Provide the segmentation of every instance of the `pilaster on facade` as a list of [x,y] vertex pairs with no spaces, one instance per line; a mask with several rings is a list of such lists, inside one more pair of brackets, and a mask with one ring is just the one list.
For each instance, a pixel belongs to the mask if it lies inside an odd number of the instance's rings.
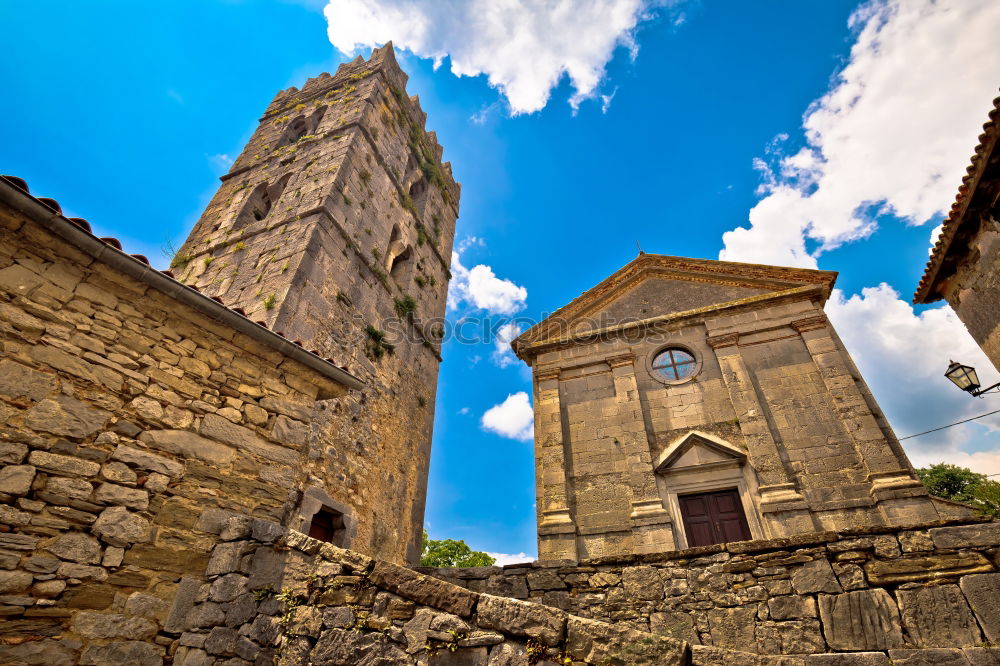
[[539,559],[576,559],[576,548],[575,541],[576,527],[569,505],[569,492],[567,486],[569,470],[560,403],[559,368],[539,370],[536,376],[535,409],[536,480],[538,511]]
[[651,452],[638,392],[637,380],[635,375],[636,355],[630,352],[605,359],[613,375],[617,415],[608,420],[621,429],[631,494],[631,504],[629,516],[633,539],[633,548],[636,553],[661,552],[674,547],[671,515],[664,507],[657,487]]
[[896,440],[880,427],[858,384],[847,356],[829,326],[825,315],[821,314],[791,322],[791,327],[798,331],[829,393],[833,407],[850,438],[871,482],[870,493],[887,519],[894,518],[898,510],[885,503],[903,502],[907,514],[917,513],[920,520],[934,520],[937,515],[926,489],[912,471]]

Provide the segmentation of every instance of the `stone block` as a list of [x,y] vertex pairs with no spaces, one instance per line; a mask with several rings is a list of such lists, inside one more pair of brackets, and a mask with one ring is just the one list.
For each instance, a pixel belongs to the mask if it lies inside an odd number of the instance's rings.
[[975,574],[962,577],[959,582],[961,589],[979,621],[988,641],[995,644],[1000,644],[1000,574]]
[[165,457],[140,449],[124,445],[119,445],[112,455],[112,459],[133,465],[142,469],[161,473],[174,478],[182,476],[184,472],[183,464]]
[[131,666],[162,666],[164,656],[164,648],[148,642],[134,640],[109,643],[105,645],[86,645],[79,662],[83,666],[105,666],[111,664],[127,664]]
[[85,564],[95,564],[101,561],[101,546],[97,539],[88,534],[75,531],[63,533],[45,546],[45,550],[62,559]]
[[706,613],[713,646],[740,650],[744,650],[756,644],[755,633],[756,605],[741,607],[711,609]]
[[45,492],[67,499],[73,499],[86,501],[90,499],[93,491],[92,485],[86,480],[78,478],[50,477],[47,481],[45,487]]
[[84,438],[95,433],[102,428],[111,416],[111,412],[94,407],[65,395],[60,395],[53,399],[45,399],[29,410],[25,418],[25,425],[33,430],[47,432],[67,437]]
[[977,552],[958,552],[956,553],[941,553],[933,555],[917,557],[904,557],[892,560],[879,560],[867,562],[864,568],[870,583],[874,585],[909,582],[920,582],[953,577],[961,574],[991,572],[995,569],[984,556]]
[[982,635],[965,598],[957,585],[946,584],[919,588],[897,590],[897,597],[903,624],[915,646],[920,648],[939,647],[969,647],[977,645],[982,642]]
[[242,541],[236,541],[234,542],[227,542],[216,545],[212,552],[212,556],[206,569],[205,574],[209,576],[231,573],[239,570],[242,557],[248,552],[251,546],[248,542]]
[[235,457],[237,451],[229,446],[184,430],[152,430],[144,432],[139,439],[152,448],[174,454],[185,458],[192,457],[216,465],[229,465]]
[[36,468],[30,465],[10,465],[0,469],[0,493],[16,496],[22,496],[28,493],[35,476]]
[[825,638],[831,649],[847,651],[881,650],[903,647],[903,641],[898,610],[891,596],[883,588],[848,592],[837,595],[822,595],[818,597],[820,614]]
[[97,489],[94,494],[95,501],[107,504],[117,504],[142,511],[148,508],[149,504],[149,498],[148,493],[144,490],[122,486],[110,483],[102,483]]
[[655,612],[650,615],[650,633],[667,636],[694,644],[698,644],[701,642],[695,627],[692,613],[685,611],[671,611],[667,612]]
[[212,628],[204,643],[204,648],[207,653],[214,655],[222,655],[226,656],[235,654],[236,646],[239,636],[235,629],[221,626],[217,626]]
[[775,620],[782,620],[808,618],[813,618],[817,615],[815,599],[811,597],[806,597],[790,595],[784,596],[774,597],[768,600],[768,607],[771,618]]
[[[648,601],[661,601],[664,597],[664,588],[662,580],[656,569],[649,566],[636,566],[634,567],[625,567],[622,571],[622,583],[627,596],[632,599]],[[531,575],[529,573],[529,585]]]
[[203,435],[230,445],[238,451],[250,453],[272,461],[290,465],[297,465],[299,454],[295,451],[267,441],[248,428],[233,423],[229,420],[215,414],[207,414],[203,417],[199,432]]
[[149,521],[121,506],[114,506],[104,510],[98,517],[93,526],[93,532],[110,545],[120,547],[125,547],[132,544],[148,542],[151,526]]
[[969,666],[969,662],[961,650],[957,649],[903,649],[889,650],[888,655],[892,666]]
[[625,627],[573,616],[569,616],[567,624],[566,650],[574,659],[590,663],[615,663],[635,665],[666,666],[687,664],[688,647],[685,642],[667,637],[649,634]]
[[32,583],[34,578],[31,573],[24,571],[0,571],[0,594],[13,594],[24,592]]
[[49,453],[44,451],[36,450],[31,452],[28,458],[28,462],[41,470],[49,473],[80,477],[86,477],[95,476],[100,470],[100,464],[70,456]]
[[545,644],[554,646],[560,642],[564,636],[567,614],[561,610],[521,600],[498,597],[484,594],[480,596],[477,608],[477,621],[480,628],[497,630],[516,636],[521,636],[537,640]]
[[6,645],[0,644],[0,663],[11,664],[43,664],[47,666],[72,666],[79,663],[76,651],[79,647],[79,642],[70,640],[56,640],[48,638],[43,638],[39,640],[33,640],[13,645]]
[[357,632],[340,629],[330,629],[323,632],[312,651],[310,657],[312,663],[323,664],[350,664],[358,666],[379,666],[391,664],[408,664],[414,661],[387,637],[375,632]]
[[984,546],[995,546],[1000,545],[1000,522],[991,522],[976,524],[934,528],[929,531],[935,547],[939,549],[953,549]]
[[58,378],[53,374],[46,373],[35,370],[9,359],[2,359],[0,363],[0,394],[10,399],[25,398],[35,401],[42,400],[58,386]]
[[469,615],[479,595],[470,591],[399,566],[380,561],[375,564],[370,577],[375,584],[404,597],[420,603],[464,617]]
[[139,640],[151,638],[156,634],[157,628],[156,623],[146,618],[125,615],[114,613],[101,613],[90,611],[80,611],[73,616],[70,623],[72,630],[85,638],[98,639],[104,639],[125,638]]
[[856,652],[852,653],[839,653],[810,655],[805,658],[805,662],[806,666],[890,666],[891,663],[885,653],[881,652]]
[[842,589],[829,562],[825,559],[817,559],[806,563],[794,570],[791,579],[792,586],[797,594],[829,593],[834,594],[842,592]]

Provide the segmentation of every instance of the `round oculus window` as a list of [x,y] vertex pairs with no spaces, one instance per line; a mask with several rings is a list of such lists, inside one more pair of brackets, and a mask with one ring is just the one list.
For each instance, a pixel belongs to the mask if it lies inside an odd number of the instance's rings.
[[680,348],[672,347],[661,350],[653,359],[651,365],[652,372],[660,381],[675,382],[691,377],[697,369],[697,363],[695,357],[689,352]]

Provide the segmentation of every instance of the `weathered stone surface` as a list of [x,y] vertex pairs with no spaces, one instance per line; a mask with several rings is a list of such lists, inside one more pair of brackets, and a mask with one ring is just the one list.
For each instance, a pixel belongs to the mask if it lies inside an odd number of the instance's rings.
[[71,621],[72,630],[86,638],[104,639],[125,638],[139,640],[150,638],[156,633],[157,627],[156,623],[146,618],[130,616],[113,613],[100,613],[88,611],[81,611],[74,615]]
[[46,472],[71,476],[87,477],[96,475],[100,469],[100,464],[70,456],[49,453],[44,451],[35,450],[31,452],[28,458],[29,463]]
[[651,601],[658,601],[664,599],[664,592],[663,583],[659,574],[653,567],[645,566],[638,566],[634,567],[627,567],[622,570],[622,582],[626,593],[630,598]]
[[521,600],[504,598],[483,594],[479,599],[477,610],[477,620],[481,628],[503,631],[516,636],[523,636],[537,640],[547,645],[555,645],[563,639],[567,616],[564,611]]
[[0,493],[3,493],[16,496],[21,496],[27,494],[31,487],[32,482],[35,476],[35,467],[28,465],[10,465],[0,469]]
[[57,387],[57,379],[54,375],[34,370],[14,361],[4,358],[0,363],[0,393],[12,399],[19,398],[25,398],[36,401],[41,400]]
[[104,645],[88,645],[84,650],[79,663],[84,666],[106,666],[112,664],[119,664],[131,666],[159,666],[163,663],[164,649],[151,643],[139,641],[124,641],[111,643]]
[[479,595],[459,587],[399,566],[380,561],[376,563],[370,577],[373,582],[406,598],[465,617],[469,614]]
[[48,544],[45,549],[59,558],[85,564],[95,564],[101,561],[101,546],[97,539],[90,535],[81,532],[71,531],[61,535]]
[[139,438],[152,448],[169,452],[184,457],[193,457],[206,462],[221,465],[228,465],[235,458],[236,450],[228,446],[184,430],[151,430],[143,433]]
[[941,549],[949,549],[993,545],[1000,544],[1000,522],[985,523],[935,528],[930,530],[930,535],[936,548]]
[[105,542],[113,546],[123,547],[137,543],[143,543],[149,540],[150,534],[150,523],[145,519],[121,506],[115,506],[104,509],[93,525],[93,532],[99,536]]
[[975,574],[962,577],[960,581],[960,587],[980,623],[988,641],[995,644],[1000,644],[1000,574]]
[[103,465],[101,469],[101,477],[106,480],[116,483],[133,484],[137,481],[137,474],[122,462],[110,462]]
[[614,663],[657,666],[680,665],[685,664],[687,660],[688,648],[685,642],[662,636],[657,636],[619,626],[582,618],[570,616],[567,625],[566,650],[573,658],[591,663]]
[[311,656],[313,663],[324,664],[331,666],[395,666],[399,664],[413,663],[402,650],[387,638],[378,633],[362,633],[338,629],[330,629],[323,632],[312,651]]
[[94,494],[94,499],[98,502],[109,504],[118,504],[138,510],[144,510],[148,508],[149,504],[149,496],[147,492],[143,490],[133,488],[129,488],[111,483],[102,483],[97,489]]
[[137,466],[139,468],[161,473],[171,477],[178,477],[184,474],[184,466],[180,463],[147,451],[126,445],[119,445],[112,455],[113,459]]
[[187,628],[187,617],[194,605],[201,584],[199,580],[189,577],[183,577],[177,588],[169,614],[164,624],[164,631],[171,633],[179,633]]
[[72,666],[78,663],[75,650],[79,646],[72,641],[64,641],[48,639],[30,641],[13,645],[0,645],[0,663],[11,664],[36,664],[48,666]]
[[692,614],[686,611],[673,611],[669,612],[655,612],[650,615],[650,632],[654,634],[663,635],[694,644],[700,644],[700,639],[695,628]]
[[24,571],[0,571],[0,594],[4,594],[19,593],[25,591],[31,584],[33,580],[32,574]]
[[748,646],[756,643],[753,631],[756,609],[749,607],[721,608],[713,608],[706,613],[712,641],[712,645],[731,649],[746,650]]
[[247,591],[248,585],[248,577],[238,574],[229,574],[220,577],[214,580],[211,585],[209,596],[211,600],[219,602],[229,602]]
[[306,423],[289,418],[283,415],[280,415],[276,417],[272,432],[272,437],[278,441],[296,448],[301,448],[308,445],[311,435],[310,428]]
[[890,661],[884,652],[855,652],[853,653],[828,654],[812,655],[805,658],[806,666],[890,666]]
[[258,435],[251,429],[237,425],[222,417],[214,414],[206,414],[203,418],[199,432],[203,435],[230,445],[238,451],[251,453],[273,461],[291,465],[297,464],[298,456],[297,452],[269,442]]
[[217,655],[234,655],[239,636],[235,629],[221,626],[217,626],[212,628],[204,643],[204,649],[208,654]]
[[825,651],[826,645],[821,634],[819,622],[811,619],[776,622],[765,622],[758,624],[756,634],[758,651],[762,654],[811,654]]
[[829,562],[825,559],[818,559],[806,563],[799,567],[793,572],[791,580],[792,586],[797,594],[811,594],[821,592],[835,594],[843,591],[835,575]]
[[529,664],[527,653],[525,646],[517,643],[506,642],[498,645],[491,650],[488,657],[487,666],[528,666]]
[[849,651],[882,650],[903,647],[903,641],[898,610],[891,596],[883,588],[849,592],[838,595],[819,595],[818,600],[824,635],[832,649]]
[[897,590],[897,597],[904,626],[916,647],[969,647],[977,645],[982,642],[982,636],[965,598],[957,585],[936,585],[928,587]]
[[152,619],[161,617],[166,610],[169,604],[159,597],[139,592],[136,592],[129,595],[125,603],[125,610],[127,614],[150,618]]
[[909,557],[887,560],[875,560],[866,563],[864,567],[870,583],[879,585],[892,583],[926,581],[950,577],[960,574],[989,572],[995,569],[981,554],[974,552],[958,552],[956,553],[939,553],[932,556]]
[[768,600],[768,606],[770,615],[772,619],[779,620],[810,618],[816,617],[816,606],[814,598],[808,597],[792,596],[784,596],[774,597]]
[[76,478],[50,477],[46,482],[45,491],[63,498],[83,500],[90,500],[93,490],[92,485],[84,479]]
[[888,655],[892,666],[968,666],[969,662],[960,649],[923,649],[919,650],[905,649],[889,650]]
[[111,416],[111,412],[94,407],[65,395],[60,395],[53,399],[45,399],[29,410],[25,418],[25,425],[32,429],[64,436],[80,438],[86,437],[100,430]]
[[567,588],[565,584],[555,571],[547,569],[537,571],[533,571],[527,574],[527,583],[529,588],[533,590],[559,590]]
[[12,442],[0,441],[0,463],[9,464],[17,464],[23,461],[28,452],[28,446],[17,442]]

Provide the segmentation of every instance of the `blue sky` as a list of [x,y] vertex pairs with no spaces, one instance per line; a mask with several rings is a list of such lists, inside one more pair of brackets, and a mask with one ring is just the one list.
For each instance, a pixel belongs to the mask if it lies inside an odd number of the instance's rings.
[[[251,0],[77,3],[73,2],[0,3],[0,23],[8,27],[6,56],[0,64],[7,102],[0,109],[1,171],[26,178],[35,193],[56,197],[67,211],[163,265],[163,247],[181,243],[274,93],[351,58],[345,52],[393,38],[401,61],[463,188],[451,319],[487,315],[497,327],[513,316],[535,319],[558,308],[635,257],[637,240],[647,252],[810,266],[841,271],[830,314],[900,436],[999,408],[998,398],[979,401],[960,394],[940,376],[950,355],[978,366],[985,381],[996,374],[954,317],[939,307],[912,309],[907,303],[923,269],[931,233],[952,200],[1000,78],[1000,55],[989,45],[1000,24],[999,6],[986,0],[896,1],[706,0],[653,4],[639,0],[581,0],[569,16],[552,11],[553,2],[526,3],[479,21],[484,0],[335,0],[329,3]],[[476,548],[504,554],[535,553],[533,457],[525,406],[531,390],[529,370],[490,342],[471,345],[451,341],[442,364],[427,514],[431,536],[463,538]],[[915,464],[945,460],[1000,474],[1000,422],[985,421],[906,441]]]

